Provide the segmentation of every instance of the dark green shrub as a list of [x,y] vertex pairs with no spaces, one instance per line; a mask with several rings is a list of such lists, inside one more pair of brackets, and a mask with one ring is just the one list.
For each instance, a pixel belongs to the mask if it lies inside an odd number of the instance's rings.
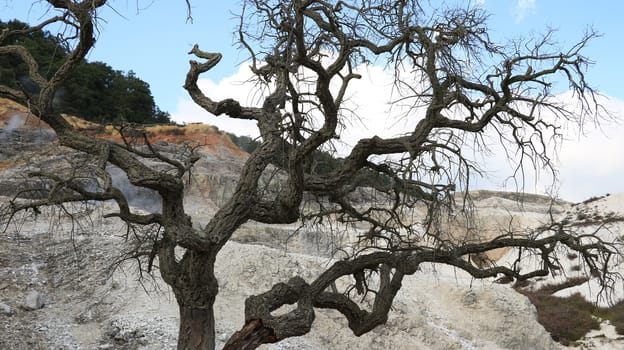
[[564,345],[570,345],[581,338],[588,332],[593,329],[600,329],[600,322],[592,316],[596,308],[593,304],[585,300],[584,297],[577,293],[571,296],[563,298],[550,295],[526,293],[527,295],[536,308],[538,313],[538,320],[551,335],[554,340],[559,342]]
[[611,307],[605,308],[601,308],[597,310],[597,314],[600,318],[608,319],[615,328],[616,332],[621,335],[624,335],[624,299]]

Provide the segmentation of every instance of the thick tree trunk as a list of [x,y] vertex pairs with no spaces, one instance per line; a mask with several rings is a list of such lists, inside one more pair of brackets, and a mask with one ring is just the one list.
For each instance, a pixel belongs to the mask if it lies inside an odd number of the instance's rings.
[[209,261],[202,259],[191,259],[193,264],[186,265],[191,268],[183,273],[177,284],[173,288],[179,306],[180,316],[180,323],[178,339],[178,350],[211,350],[215,349],[215,321],[213,308],[218,289],[217,286],[217,281],[212,272],[213,268],[213,264]]
[[180,323],[177,350],[215,350],[215,322],[213,306],[218,292],[218,282],[214,274],[215,254],[203,252],[186,251],[181,260],[177,262],[172,248],[161,247],[160,258],[161,274],[163,278],[173,289],[180,310]]
[[215,324],[213,304],[200,308],[195,308],[191,306],[180,305],[180,323],[178,341],[178,350],[211,350],[215,349]]

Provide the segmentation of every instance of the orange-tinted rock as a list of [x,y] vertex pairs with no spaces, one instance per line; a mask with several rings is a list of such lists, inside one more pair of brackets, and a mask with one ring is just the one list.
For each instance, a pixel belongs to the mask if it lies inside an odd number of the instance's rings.
[[[143,133],[147,135],[150,142],[155,143],[161,141],[174,144],[181,144],[185,142],[189,142],[200,147],[204,152],[215,153],[228,152],[242,159],[247,158],[247,154],[236,146],[226,134],[215,127],[205,124],[191,124],[187,125],[159,125],[128,129],[126,133],[134,135],[128,140],[140,144],[144,144]],[[23,129],[40,128],[49,129],[48,125],[29,112],[26,107],[7,99],[0,98],[0,127],[7,129],[19,128]],[[106,139],[123,142],[120,134],[114,125],[103,125],[81,119],[77,117],[64,115],[65,119],[78,129],[82,130],[91,136]]]

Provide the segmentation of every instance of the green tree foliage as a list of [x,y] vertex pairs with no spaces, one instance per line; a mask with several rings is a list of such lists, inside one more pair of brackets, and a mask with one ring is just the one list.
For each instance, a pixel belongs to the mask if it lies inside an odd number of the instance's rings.
[[[76,74],[66,81],[57,94],[55,101],[55,107],[60,112],[78,116],[84,119],[103,123],[110,122],[124,121],[136,123],[170,123],[169,113],[159,109],[155,102],[150,90],[149,84],[137,77],[133,70],[127,73],[117,70],[102,62],[92,62],[82,61],[76,70]],[[45,77],[56,70],[67,56],[68,49],[66,43],[48,32],[38,31],[28,35],[11,37],[9,44],[19,44],[25,46],[33,55],[39,66],[40,73]],[[10,87],[22,89],[32,94],[39,92],[28,76],[28,68],[19,57],[12,56],[0,56],[0,83]],[[6,23],[0,21],[0,30],[7,28],[11,30],[29,28],[26,23],[14,20]]]
[[232,133],[226,133],[233,143],[238,146],[242,150],[250,154],[262,143],[258,140],[245,135],[241,136],[236,135]]
[[[67,49],[61,40],[47,32],[37,31],[27,36],[11,37],[9,44],[22,45],[33,55],[39,65],[40,74],[47,78],[58,69],[63,59],[67,54]],[[32,93],[36,92],[35,87],[28,77],[28,69],[26,64],[19,58],[15,56],[0,56],[0,83],[15,88],[21,88]],[[5,23],[0,20],[0,30],[7,28],[10,30],[17,30],[29,28],[27,24],[16,20]]]

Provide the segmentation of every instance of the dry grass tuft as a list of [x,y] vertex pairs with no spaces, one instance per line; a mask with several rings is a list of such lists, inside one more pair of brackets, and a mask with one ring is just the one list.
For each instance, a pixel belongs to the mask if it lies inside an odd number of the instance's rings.
[[0,114],[7,113],[5,112],[13,111],[24,112],[24,113],[28,112],[28,109],[20,104],[11,100],[4,98],[0,98]]
[[586,300],[581,294],[577,293],[567,297],[559,297],[552,295],[558,291],[585,283],[589,279],[577,277],[560,284],[550,284],[534,291],[523,289],[521,285],[516,285],[516,290],[529,298],[536,308],[538,315],[538,321],[551,335],[554,340],[566,346],[574,345],[580,339],[591,330],[600,328],[601,319],[608,319],[615,326],[618,334],[624,334],[624,300],[609,308],[601,308]]

